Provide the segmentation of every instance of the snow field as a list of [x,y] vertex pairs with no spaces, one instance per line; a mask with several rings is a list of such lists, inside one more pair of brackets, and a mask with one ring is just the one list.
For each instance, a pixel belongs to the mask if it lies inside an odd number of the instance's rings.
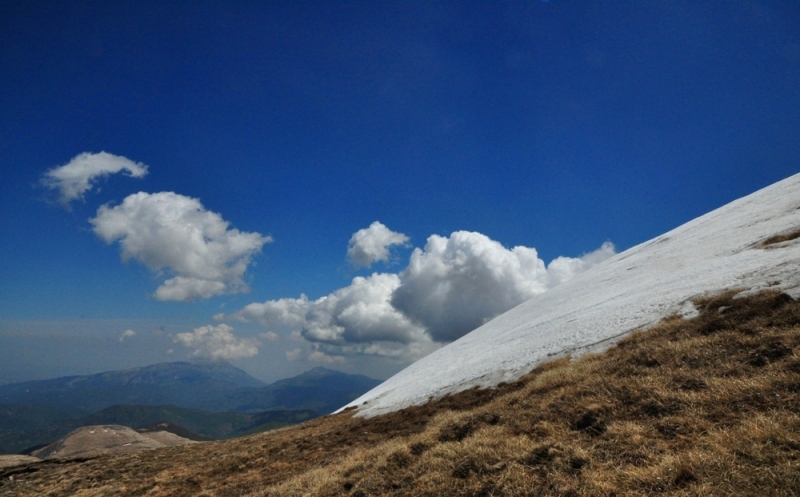
[[436,398],[476,386],[487,387],[518,378],[543,362],[568,354],[575,355],[605,347],[634,330],[647,327],[674,313],[690,315],[693,309],[691,299],[735,287],[751,293],[771,286],[783,290],[796,298],[800,296],[800,238],[764,246],[764,239],[800,229],[800,178],[798,174],[728,204],[649,241],[621,253],[566,282],[517,306],[450,344],[416,362],[343,408],[358,405],[358,415],[369,417],[424,403],[431,397]]

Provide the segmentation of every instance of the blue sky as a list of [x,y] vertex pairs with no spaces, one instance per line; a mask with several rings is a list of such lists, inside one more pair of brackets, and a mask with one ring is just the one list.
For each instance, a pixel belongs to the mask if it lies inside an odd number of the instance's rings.
[[[0,382],[93,372],[187,358],[222,357],[269,382],[320,364],[383,378],[477,324],[602,259],[605,241],[622,251],[717,207],[799,171],[800,160],[800,6],[791,1],[552,1],[546,2],[5,2],[0,5],[0,350]],[[123,239],[135,242],[133,221],[151,223],[193,198],[195,220],[217,214],[224,229],[251,235],[251,244],[230,256],[229,234],[202,238],[229,255],[190,267],[191,245],[169,260],[164,247],[178,247],[176,230],[147,237],[121,261]],[[64,205],[57,185],[42,178],[81,155],[102,152],[147,169],[138,179],[127,169],[94,178],[94,187]],[[176,277],[206,279],[221,289],[215,294],[166,299],[157,290]],[[123,226],[116,237],[98,227],[101,209],[116,213]],[[122,203],[141,191],[141,203],[124,210]],[[562,255],[561,265],[540,269]]]

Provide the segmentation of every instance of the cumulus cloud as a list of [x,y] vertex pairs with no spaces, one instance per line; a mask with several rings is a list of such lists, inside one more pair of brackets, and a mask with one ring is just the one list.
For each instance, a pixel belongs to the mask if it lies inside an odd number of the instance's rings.
[[348,362],[349,358],[360,356],[372,356],[400,363],[410,363],[422,358],[442,346],[435,342],[422,332],[412,343],[401,343],[385,341],[357,343],[334,344],[319,342],[309,342],[306,347],[299,347],[284,353],[287,359],[293,361],[300,360],[325,364],[342,364]]
[[53,168],[44,173],[41,180],[42,184],[49,188],[59,192],[59,202],[68,209],[70,201],[83,199],[85,193],[94,187],[98,179],[117,173],[122,172],[133,178],[142,178],[148,173],[148,167],[141,163],[134,162],[124,157],[103,152],[95,153],[84,152],[78,155],[65,165]]
[[310,309],[312,304],[303,293],[299,298],[284,298],[277,300],[271,300],[261,303],[253,303],[249,304],[240,310],[234,313],[226,315],[221,313],[215,315],[213,319],[220,320],[228,318],[236,319],[246,322],[256,321],[260,322],[267,327],[282,325],[296,328],[303,326],[306,322],[306,316]]
[[136,336],[137,334],[134,330],[128,329],[121,333],[119,337],[119,341],[122,342],[127,338],[130,338]]
[[392,296],[391,304],[414,322],[423,327],[434,340],[444,342],[455,340],[489,320],[555,285],[564,281],[613,255],[615,250],[609,242],[598,250],[581,258],[559,257],[547,267],[534,248],[519,246],[509,249],[482,234],[474,232],[459,231],[446,238],[435,234],[429,237],[424,249],[416,248],[412,253],[408,267],[400,275],[401,283]]
[[223,359],[227,360],[254,356],[258,354],[258,342],[253,339],[239,339],[231,332],[235,329],[225,323],[215,326],[211,325],[195,328],[192,332],[178,333],[173,341],[193,350],[192,356],[213,359]]
[[159,286],[154,295],[156,299],[166,301],[187,301],[229,293],[245,292],[249,289],[242,278],[254,255],[260,251],[263,245],[272,241],[271,237],[240,231],[234,228],[218,214],[205,209],[199,200],[171,192],[150,193],[140,192],[129,196],[119,205],[112,207],[106,205],[99,208],[96,217],[90,220],[96,234],[108,243],[119,242],[123,261],[136,260],[158,274],[165,272],[172,276]]
[[372,356],[404,362],[413,362],[440,348],[441,344],[433,341],[423,331],[413,336],[413,341],[406,343],[387,341],[380,341],[361,343],[349,343],[345,345],[335,345],[324,343],[312,343],[313,349],[336,355],[348,356]]
[[380,222],[375,221],[367,228],[362,229],[353,234],[349,241],[347,253],[349,259],[354,266],[359,267],[368,267],[376,261],[388,262],[390,255],[389,248],[394,245],[407,245],[409,241],[408,237],[401,233],[393,232]]
[[298,299],[288,298],[250,304],[235,313],[218,317],[250,321],[258,321],[267,327],[286,326],[299,329],[302,335],[307,341],[335,344],[387,341],[409,343],[423,331],[420,327],[412,323],[390,304],[391,295],[401,282],[397,274],[375,273],[368,277],[355,277],[349,286],[313,301],[302,295]]
[[[227,318],[248,322],[258,321],[268,329],[279,327],[294,328],[293,333],[311,343],[314,351],[332,356],[371,355],[407,361],[419,358],[445,343],[460,337],[498,315],[607,259],[615,254],[614,245],[605,242],[598,250],[577,258],[560,257],[546,265],[534,248],[519,246],[510,249],[480,233],[459,231],[447,236],[431,235],[424,248],[414,248],[407,267],[399,274],[375,273],[368,277],[355,277],[350,285],[316,300],[310,300],[304,295],[251,304],[231,314],[215,316],[219,320]],[[286,355],[292,359],[300,358],[302,352],[298,349]]]
[[574,276],[599,263],[602,262],[616,254],[614,245],[610,242],[605,242],[600,248],[579,258],[559,257],[553,260],[548,266],[548,287],[552,287],[557,285],[570,279]]

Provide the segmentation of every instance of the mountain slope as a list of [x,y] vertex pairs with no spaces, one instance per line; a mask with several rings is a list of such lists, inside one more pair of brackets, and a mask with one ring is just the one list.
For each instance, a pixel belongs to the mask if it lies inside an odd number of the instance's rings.
[[0,404],[0,453],[2,453],[2,440],[5,433],[22,432],[36,429],[60,421],[64,421],[72,419],[76,419],[83,415],[82,411],[75,409],[64,409],[38,405],[24,404]]
[[795,175],[709,213],[654,239],[621,253],[563,284],[516,307],[456,341],[415,363],[348,405],[358,407],[359,415],[372,416],[393,411],[476,386],[491,386],[517,378],[537,365],[552,358],[607,346],[634,330],[650,326],[670,314],[694,312],[690,299],[731,288],[740,288],[754,291],[772,286],[795,296],[800,295],[800,239],[793,237],[800,229],[800,175]]
[[[0,404],[36,405],[73,412],[91,413],[116,405],[171,405],[214,412],[236,411],[250,413],[271,410],[313,410],[321,414],[327,414],[358,397],[382,382],[362,375],[353,375],[318,367],[294,377],[281,380],[267,385],[223,361],[202,363],[173,362],[126,370],[5,385],[0,386]],[[0,422],[5,413],[0,410]]]
[[317,367],[294,377],[281,380],[262,388],[242,390],[229,395],[228,400],[235,410],[242,412],[250,412],[274,409],[310,409],[323,414],[328,414],[380,384],[381,380],[376,380],[363,375],[352,375],[321,367]]
[[[122,425],[136,430],[153,426],[176,425],[187,432],[174,431],[177,435],[187,438],[203,440],[221,439],[259,432],[299,423],[320,416],[317,412],[310,410],[274,410],[248,414],[237,412],[211,412],[168,405],[157,406],[135,405],[117,405],[80,417],[55,417],[39,424],[34,420],[23,426],[18,424],[0,425],[0,454],[11,454],[52,443],[56,440],[81,427],[99,425]],[[0,407],[19,414],[39,414],[42,406],[16,405],[2,405]]]
[[31,455],[40,459],[86,457],[95,457],[99,455],[129,453],[149,449],[195,443],[191,440],[176,436],[171,433],[161,436],[164,432],[155,432],[142,434],[128,427],[117,425],[99,425],[95,426],[88,426],[77,429],[52,444],[34,451]]
[[689,319],[673,316],[645,332],[634,333],[604,353],[546,363],[516,381],[490,389],[472,389],[384,415],[367,418],[352,416],[352,410],[281,430],[242,438],[84,461],[43,462],[0,471],[0,494],[12,496],[135,496],[239,495],[244,497],[405,495],[410,496],[453,495],[557,496],[661,495],[692,496],[766,495],[787,497],[800,495],[800,415],[800,301],[770,290],[750,297],[736,299],[734,291],[696,301],[699,316]]
[[[0,493],[11,495],[238,495],[254,497],[297,495],[597,495],[764,495],[791,496],[800,494],[800,415],[800,303],[783,290],[797,297],[800,272],[800,176],[795,176],[622,254],[562,286],[524,304],[410,368],[367,394],[368,404],[297,426],[255,436],[85,461],[34,464],[0,471]],[[566,354],[609,347],[607,351],[572,360]],[[497,389],[465,388],[495,382]],[[516,374],[522,377],[508,383],[497,383]],[[632,329],[649,325],[647,331],[630,333]],[[439,400],[421,399],[427,391]]]
[[0,403],[15,404],[38,404],[47,406],[78,408],[88,413],[118,404],[163,405],[172,404],[194,409],[217,410],[227,394],[241,389],[263,387],[264,383],[223,361],[199,363],[179,362],[164,363],[143,367],[84,376],[76,376],[4,385],[0,386]]
[[[136,428],[160,422],[174,423],[206,438],[219,439],[295,424],[333,411],[379,384],[379,380],[318,367],[294,377],[256,388],[238,385],[260,385],[258,381],[226,363],[208,364],[168,363],[129,370],[104,373],[97,375],[31,382],[0,387],[0,398],[41,403],[37,404],[0,404],[0,453],[14,453],[31,447],[49,443],[75,429],[86,425],[116,424]],[[201,410],[191,406],[207,406]]]

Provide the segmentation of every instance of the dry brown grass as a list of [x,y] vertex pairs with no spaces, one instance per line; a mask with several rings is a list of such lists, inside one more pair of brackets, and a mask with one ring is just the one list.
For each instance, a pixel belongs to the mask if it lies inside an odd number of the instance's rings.
[[540,366],[517,382],[489,390],[471,390],[421,406],[366,420],[345,413],[312,421],[299,426],[240,439],[75,462],[38,464],[0,472],[0,495],[148,495],[262,496],[471,495],[525,496],[546,495],[800,495],[800,307],[800,303],[775,291],[737,300],[730,292],[695,302],[702,314],[691,320],[673,316],[649,331],[634,334],[609,351],[570,362],[564,359]]
[[800,238],[800,229],[797,229],[788,233],[776,235],[768,238],[764,240],[761,244],[763,248],[768,248],[772,245]]

